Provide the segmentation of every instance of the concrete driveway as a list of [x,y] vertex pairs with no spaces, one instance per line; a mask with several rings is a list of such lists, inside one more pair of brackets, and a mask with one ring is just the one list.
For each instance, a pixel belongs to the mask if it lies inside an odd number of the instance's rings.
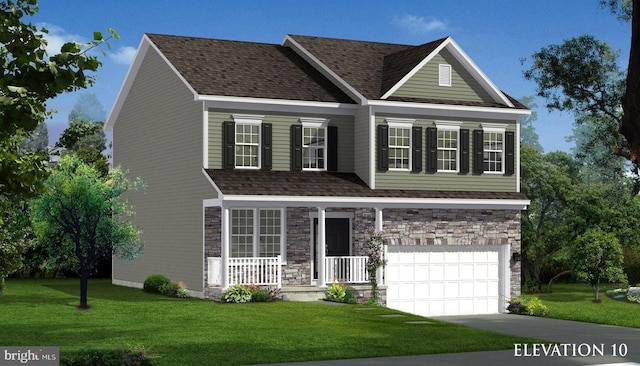
[[501,351],[478,352],[360,359],[320,361],[297,363],[289,363],[284,365],[325,366],[405,365],[410,366],[437,365],[450,366],[539,365],[561,366],[594,365],[640,366],[640,329],[611,326],[552,319],[502,314],[485,315],[438,317],[436,319],[476,328],[507,334],[550,341],[551,345],[534,344],[514,345],[513,349]]

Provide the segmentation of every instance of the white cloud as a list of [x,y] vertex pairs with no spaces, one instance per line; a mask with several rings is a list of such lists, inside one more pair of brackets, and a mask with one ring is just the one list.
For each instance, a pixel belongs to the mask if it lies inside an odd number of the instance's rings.
[[396,18],[394,22],[398,25],[414,33],[428,33],[437,30],[447,30],[447,24],[442,21],[432,17],[428,19],[424,17],[412,15],[407,14],[401,17]]
[[48,34],[42,34],[47,42],[46,52],[50,55],[54,55],[60,53],[60,49],[65,43],[73,41],[83,43],[87,42],[85,38],[78,35],[71,34],[66,32],[62,27],[53,24],[47,23],[39,23],[35,25],[39,28],[44,28],[48,30]]
[[119,64],[129,65],[132,61],[136,53],[136,48],[128,46],[122,46],[116,52],[108,51],[107,52],[108,57],[116,63]]

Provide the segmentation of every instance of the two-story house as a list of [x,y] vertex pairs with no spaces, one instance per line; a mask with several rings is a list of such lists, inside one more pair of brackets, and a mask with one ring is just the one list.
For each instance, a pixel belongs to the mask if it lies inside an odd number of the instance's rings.
[[113,133],[113,163],[142,178],[148,189],[128,196],[135,206],[137,225],[143,230],[144,254],[132,261],[113,261],[113,283],[141,287],[146,276],[157,272],[185,282],[194,294],[215,299],[232,284],[241,283],[280,286],[289,299],[309,290],[316,299],[329,283],[341,280],[362,290],[366,281],[364,246],[370,229],[384,232],[384,254],[388,262],[382,274],[384,300],[389,307],[424,315],[504,312],[507,300],[520,292],[520,212],[528,203],[519,188],[519,119],[531,111],[498,89],[450,37],[417,46],[291,35],[287,35],[281,45],[150,34],[143,38],[106,125]]

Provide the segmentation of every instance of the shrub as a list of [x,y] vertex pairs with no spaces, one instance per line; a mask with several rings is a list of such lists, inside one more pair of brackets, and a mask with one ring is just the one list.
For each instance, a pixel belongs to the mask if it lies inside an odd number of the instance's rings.
[[335,283],[333,284],[332,284],[328,291],[326,298],[327,300],[337,302],[344,302],[344,299],[346,295],[346,289],[344,283]]
[[169,282],[171,283],[162,284],[159,289],[161,294],[167,296],[176,296],[178,291],[180,288],[177,283],[173,282]]
[[549,315],[549,310],[547,306],[542,303],[542,301],[535,297],[531,297],[533,298],[530,298],[527,305],[529,310],[529,315],[535,316],[542,317]]
[[268,287],[266,290],[268,294],[269,294],[272,301],[281,300],[282,300],[281,289],[281,288],[272,287]]
[[96,349],[90,348],[81,350],[81,351],[70,356],[61,357],[61,365],[75,366],[98,365],[103,365],[148,366],[152,366],[156,365],[155,359],[159,356],[155,354],[151,354],[147,349],[142,346],[130,347],[124,349]]
[[181,298],[188,298],[190,297],[190,293],[188,289],[184,288],[178,288],[177,292],[176,293],[176,297]]
[[384,306],[373,297],[369,297],[366,303],[367,306],[373,306],[382,307]]
[[239,284],[231,286],[223,295],[221,299],[223,302],[234,303],[243,303],[251,301],[251,291],[246,286]]
[[143,291],[151,293],[156,293],[160,294],[162,293],[160,289],[163,285],[168,284],[172,284],[169,278],[161,274],[154,274],[147,277],[144,282],[143,287]]
[[510,300],[507,309],[508,313],[523,315],[528,315],[542,317],[549,315],[549,310],[547,306],[543,304],[541,300],[536,297],[532,297],[528,299],[518,298]]
[[270,301],[271,297],[269,293],[265,290],[261,288],[258,288],[251,293],[251,302],[263,302]]
[[357,303],[357,299],[353,292],[350,288],[346,287],[345,290],[345,296],[343,300],[343,302],[350,303],[348,304],[353,304]]

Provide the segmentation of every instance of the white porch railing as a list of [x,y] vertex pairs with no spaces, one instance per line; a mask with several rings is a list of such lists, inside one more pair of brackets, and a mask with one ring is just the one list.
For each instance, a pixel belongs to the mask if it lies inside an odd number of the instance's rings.
[[351,283],[365,283],[369,281],[369,277],[367,272],[366,265],[368,258],[365,256],[344,256],[342,257],[325,257],[325,283],[334,283],[338,282]]
[[[281,287],[282,281],[282,269],[281,256],[268,258],[261,257],[229,258],[229,264],[227,269],[227,276],[229,285],[240,284],[267,285]],[[208,257],[208,285],[222,285],[222,281],[224,270],[221,258]]]

